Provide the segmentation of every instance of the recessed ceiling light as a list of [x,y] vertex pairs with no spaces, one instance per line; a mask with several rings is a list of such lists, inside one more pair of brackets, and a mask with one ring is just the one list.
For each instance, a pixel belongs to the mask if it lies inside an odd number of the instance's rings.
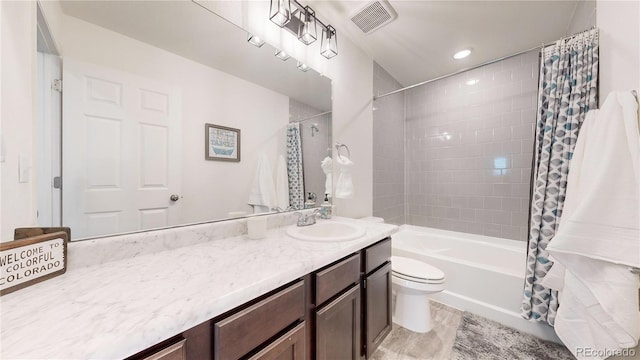
[[471,51],[470,49],[464,49],[454,54],[453,57],[455,59],[462,59],[470,55]]
[[471,79],[467,81],[466,80],[466,85],[472,86],[477,84],[481,80],[477,79]]

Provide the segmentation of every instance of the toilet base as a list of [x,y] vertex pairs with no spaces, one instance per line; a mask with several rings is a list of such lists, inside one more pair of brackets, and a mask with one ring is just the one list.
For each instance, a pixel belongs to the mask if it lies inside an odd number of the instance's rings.
[[426,333],[432,330],[432,325],[430,309],[428,297],[424,292],[404,291],[395,290],[395,304],[393,310],[393,322],[400,326],[417,333]]

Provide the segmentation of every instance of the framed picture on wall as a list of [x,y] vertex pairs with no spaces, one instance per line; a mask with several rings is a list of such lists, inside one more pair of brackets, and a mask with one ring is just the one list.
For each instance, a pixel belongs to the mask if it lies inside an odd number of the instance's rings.
[[205,159],[208,160],[223,161],[240,162],[241,144],[241,134],[240,129],[238,129],[212,124],[205,124]]

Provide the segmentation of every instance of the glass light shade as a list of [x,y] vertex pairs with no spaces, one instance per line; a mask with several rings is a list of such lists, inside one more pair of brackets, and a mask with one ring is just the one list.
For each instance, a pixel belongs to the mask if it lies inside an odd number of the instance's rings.
[[317,24],[315,15],[315,11],[308,6],[305,6],[304,11],[297,11],[299,17],[300,23],[298,30],[298,39],[305,44],[309,45],[317,40]]
[[253,45],[257,47],[262,47],[265,43],[265,41],[258,36],[256,36],[250,33],[248,33],[247,41]]
[[277,25],[283,27],[290,21],[291,17],[291,10],[290,0],[271,0],[270,7],[270,20]]
[[323,31],[321,42],[321,55],[329,59],[337,55],[338,52],[337,47],[337,36],[335,28],[329,25],[321,31]]
[[276,50],[275,52],[275,56],[280,59],[284,61],[288,60],[290,57],[291,56],[287,53],[281,50]]
[[300,61],[298,61],[297,64],[297,68],[302,71],[305,72],[309,71],[310,69],[310,67],[306,64]]

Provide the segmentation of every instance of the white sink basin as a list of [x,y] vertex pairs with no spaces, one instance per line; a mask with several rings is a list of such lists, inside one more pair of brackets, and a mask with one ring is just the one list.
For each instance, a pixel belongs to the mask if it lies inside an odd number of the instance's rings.
[[322,221],[312,225],[301,227],[295,225],[291,226],[286,229],[286,234],[296,239],[306,241],[339,242],[353,240],[363,236],[366,232],[364,227],[351,223],[332,221]]

